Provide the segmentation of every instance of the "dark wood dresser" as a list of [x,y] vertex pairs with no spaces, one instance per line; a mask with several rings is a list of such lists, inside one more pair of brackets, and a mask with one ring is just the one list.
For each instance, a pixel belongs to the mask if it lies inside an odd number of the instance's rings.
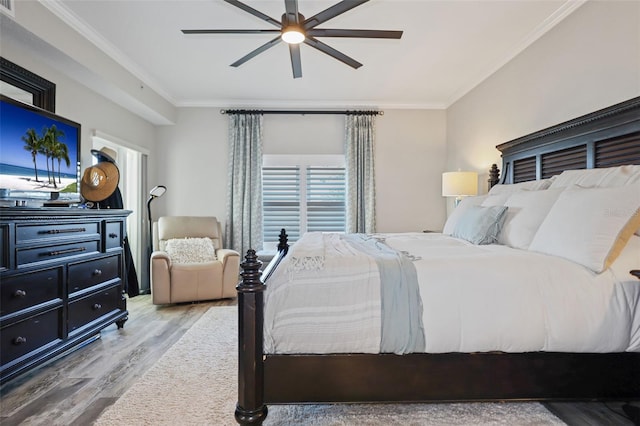
[[102,329],[114,323],[121,329],[127,319],[126,301],[123,280],[124,275],[123,246],[126,219],[130,212],[125,210],[96,210],[65,208],[0,208],[0,382],[4,382],[59,355],[80,344],[99,337]]

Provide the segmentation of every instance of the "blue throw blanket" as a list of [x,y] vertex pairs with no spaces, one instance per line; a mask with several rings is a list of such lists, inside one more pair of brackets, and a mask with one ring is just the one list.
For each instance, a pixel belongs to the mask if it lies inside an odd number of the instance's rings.
[[425,341],[422,320],[422,304],[418,284],[416,271],[410,257],[387,246],[382,238],[364,234],[346,234],[342,238],[354,247],[375,259],[380,273],[382,312],[381,353],[401,353],[423,352],[425,348]]

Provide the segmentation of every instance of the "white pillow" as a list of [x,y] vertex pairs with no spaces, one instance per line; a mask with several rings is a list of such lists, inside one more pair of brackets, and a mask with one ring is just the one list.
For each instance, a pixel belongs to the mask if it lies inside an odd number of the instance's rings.
[[492,206],[488,207],[476,206],[472,206],[464,212],[453,231],[452,236],[466,240],[474,244],[493,244],[497,242],[497,237],[499,234],[504,220],[507,207],[503,206]]
[[616,167],[578,170],[567,170],[558,175],[549,188],[566,188],[572,185],[579,185],[585,187],[613,187],[622,186],[635,183],[640,183],[640,165],[626,165]]
[[476,205],[480,205],[484,200],[487,196],[485,194],[481,196],[476,196],[464,197],[458,205],[453,211],[446,221],[443,230],[443,234],[451,235],[456,225],[460,218],[469,207]]
[[522,182],[514,184],[501,184],[495,185],[489,190],[488,194],[493,195],[508,193],[513,193],[520,190],[541,190],[549,188],[553,181],[555,180],[556,176],[553,176],[552,178],[537,180]]
[[527,249],[531,243],[538,229],[556,201],[563,189],[545,189],[547,190],[529,191],[519,191],[511,195],[506,201],[504,205],[508,207],[504,224],[498,238],[498,243],[520,249]]
[[530,250],[563,257],[583,265],[597,273],[602,272],[613,262],[635,230],[640,226],[640,184],[606,188],[568,189],[562,192],[539,228],[530,245]]
[[181,239],[168,239],[165,245],[165,249],[172,263],[180,264],[195,263],[202,263],[214,261],[216,260],[215,250],[212,240],[209,238],[183,238]]
[[[640,182],[640,165],[624,165],[615,167],[605,168],[570,170],[565,171],[555,177],[557,178],[551,184],[550,188],[566,188],[575,185],[579,185],[583,187],[613,187],[626,185]],[[636,230],[635,234],[640,236],[640,228]]]
[[495,194],[488,194],[484,201],[480,205],[486,207],[495,206],[503,206],[512,194],[519,192],[518,190],[513,192],[506,192]]

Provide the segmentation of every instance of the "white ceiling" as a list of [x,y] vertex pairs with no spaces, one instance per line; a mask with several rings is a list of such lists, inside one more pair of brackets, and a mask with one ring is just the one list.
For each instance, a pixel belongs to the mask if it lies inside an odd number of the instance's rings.
[[[287,46],[283,42],[257,56],[238,68],[229,67],[231,63],[273,38],[273,35],[183,35],[180,29],[275,29],[271,25],[221,0],[60,0],[51,10],[120,63],[144,83],[176,106],[328,107],[446,108],[502,66],[581,5],[583,1],[545,0],[371,0],[317,27],[326,28],[404,30],[401,40],[323,38],[324,42],[364,64],[356,70],[306,45],[301,46],[303,78],[293,79]],[[279,21],[284,10],[284,0],[243,0],[247,4]],[[308,18],[334,4],[338,0],[299,0],[299,11]]]

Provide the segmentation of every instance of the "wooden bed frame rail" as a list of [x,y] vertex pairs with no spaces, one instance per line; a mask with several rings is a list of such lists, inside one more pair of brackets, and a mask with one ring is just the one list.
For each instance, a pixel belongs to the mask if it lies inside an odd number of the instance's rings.
[[[640,353],[562,353],[542,352],[520,353],[464,353],[395,355],[391,354],[275,355],[263,353],[264,300],[265,282],[288,252],[287,234],[283,228],[277,254],[262,274],[261,265],[254,250],[249,250],[242,265],[242,279],[238,286],[239,338],[238,401],[235,412],[237,422],[244,425],[261,424],[267,416],[267,404],[351,402],[433,402],[456,401],[551,400],[640,400]],[[640,164],[640,97],[639,97],[497,146],[503,157],[503,176],[500,183],[512,183],[549,177],[564,170],[603,167],[627,164]],[[490,171],[489,186],[498,182],[498,170],[495,164]],[[630,273],[640,278],[640,272],[635,270]]]

